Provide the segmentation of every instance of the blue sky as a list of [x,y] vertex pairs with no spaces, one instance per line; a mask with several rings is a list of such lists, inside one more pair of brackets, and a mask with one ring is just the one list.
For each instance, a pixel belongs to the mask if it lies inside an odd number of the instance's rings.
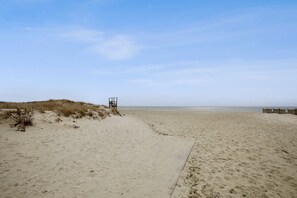
[[234,1],[214,0],[165,1],[155,0],[39,0],[0,0],[0,101],[20,101],[43,100],[53,98],[65,98],[96,103],[106,103],[109,96],[118,96],[121,105],[211,106],[229,105],[234,106],[297,106],[297,1],[251,0]]

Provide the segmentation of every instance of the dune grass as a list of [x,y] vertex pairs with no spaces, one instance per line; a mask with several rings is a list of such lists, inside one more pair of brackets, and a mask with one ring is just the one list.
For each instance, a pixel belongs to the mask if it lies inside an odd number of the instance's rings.
[[6,112],[6,115],[15,123],[10,124],[11,127],[17,127],[17,130],[25,132],[27,126],[33,126],[33,116],[34,112],[32,110],[22,109],[23,110],[19,109],[15,110],[11,110]]
[[[72,116],[76,116],[78,118],[91,115],[91,117],[96,115],[96,114],[103,119],[108,116],[109,116],[109,112],[106,110],[106,106],[100,105],[96,105],[88,103],[80,102],[76,102],[69,100],[64,99],[60,100],[51,100],[44,101],[22,102],[19,103],[15,102],[0,102],[0,109],[10,109],[8,110],[15,109],[25,109],[29,110],[38,111],[43,114],[46,111],[53,111],[57,113],[58,115],[62,115],[66,117]],[[5,116],[4,114],[3,117]]]

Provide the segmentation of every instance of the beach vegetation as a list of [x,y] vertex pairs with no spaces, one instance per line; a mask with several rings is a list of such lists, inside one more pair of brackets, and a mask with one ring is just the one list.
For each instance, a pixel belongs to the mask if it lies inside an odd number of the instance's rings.
[[16,108],[18,109],[14,110],[7,111],[7,117],[13,121],[13,123],[9,125],[12,127],[17,127],[17,130],[25,132],[27,126],[33,126],[33,110],[22,109]]
[[112,108],[112,114],[115,115],[120,115],[121,117],[121,115],[117,109],[116,108]]
[[8,113],[7,111],[0,111],[0,120],[7,120],[9,118]]
[[[107,118],[105,117],[109,116],[109,112],[106,110],[106,106],[102,105],[96,105],[89,103],[81,102],[77,102],[65,99],[57,100],[49,99],[51,100],[44,101],[22,102],[0,102],[0,109],[14,110],[19,109],[32,109],[33,111],[37,111],[41,113],[45,113],[47,111],[51,111],[56,112],[58,116],[63,116],[68,117],[72,116],[74,118],[81,118],[87,116],[92,117],[94,118],[99,116],[102,119]],[[115,115],[119,115],[119,114],[115,112],[112,109],[112,113]]]

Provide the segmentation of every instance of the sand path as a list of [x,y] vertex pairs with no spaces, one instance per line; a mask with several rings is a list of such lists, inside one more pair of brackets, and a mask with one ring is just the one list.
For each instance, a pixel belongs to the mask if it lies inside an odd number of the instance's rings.
[[1,197],[169,197],[181,172],[194,141],[194,139],[163,136],[155,134],[146,124],[134,118],[128,116],[122,117],[111,117],[99,122],[94,120],[82,119],[76,120],[74,124],[81,127],[75,130],[71,119],[65,119],[60,123],[53,123],[55,115],[39,115],[36,126],[28,129],[25,133],[15,131],[2,124],[0,128],[0,187]]

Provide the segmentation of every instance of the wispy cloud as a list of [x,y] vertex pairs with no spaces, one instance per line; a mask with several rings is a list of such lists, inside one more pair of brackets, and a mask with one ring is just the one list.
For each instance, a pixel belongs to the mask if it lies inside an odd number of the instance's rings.
[[228,32],[224,34],[221,34],[220,31],[225,30],[226,27],[234,26],[247,21],[254,17],[249,13],[244,14],[239,14],[235,16],[228,16],[222,17],[201,21],[200,23],[192,24],[188,24],[184,27],[180,27],[167,32],[151,33],[143,36],[141,39],[144,44],[145,48],[149,49],[152,48],[156,48],[175,47],[189,45],[197,44],[206,42],[210,42],[227,39],[233,38],[237,36],[241,36],[241,35],[250,33],[250,31],[241,31],[243,32],[236,31],[232,32]]
[[127,76],[123,79],[129,84],[137,86],[138,85],[154,87],[169,87],[182,86],[193,87],[214,84],[220,85],[220,83],[225,84],[229,82],[236,83],[246,83],[246,84],[258,82],[258,83],[269,82],[273,82],[277,79],[283,79],[287,78],[288,80],[293,77],[297,70],[294,66],[297,62],[296,59],[260,60],[256,61],[236,59],[224,59],[226,60],[208,61],[186,61],[158,64],[154,64],[134,66],[127,67],[123,70],[121,66],[110,68],[109,70],[105,70],[105,73],[93,71],[93,75],[114,76]]
[[79,29],[77,30],[73,30],[69,32],[67,32],[66,36],[70,36],[81,41],[91,43],[98,42],[102,42],[104,40],[103,38],[105,34],[103,31],[98,31],[86,29]]
[[105,40],[103,42],[99,43],[94,46],[94,50],[105,57],[112,60],[119,60],[131,58],[136,54],[138,50],[134,43],[128,37],[120,35],[117,35],[113,37]]
[[44,3],[56,1],[57,0],[10,0],[9,3],[16,3],[20,4],[29,3]]
[[123,60],[130,59],[137,55],[141,49],[132,38],[131,36],[123,34],[117,33],[110,33],[106,31],[101,31],[92,29],[77,27],[45,27],[23,26],[20,27],[16,27],[16,30],[21,30],[26,32],[32,35],[33,32],[38,38],[37,34],[38,35],[43,38],[48,37],[52,38],[54,40],[59,40],[59,39],[63,42],[65,41],[73,43],[80,43],[84,44],[87,49],[92,52],[104,58],[111,60]]
[[83,42],[88,45],[88,46],[91,50],[108,59],[113,60],[120,60],[129,59],[136,55],[138,53],[139,49],[133,40],[128,36],[120,34],[110,35],[107,33],[103,31],[99,31],[87,29],[79,29],[77,30],[71,31],[66,33],[66,35],[71,37],[81,42]]
[[[207,43],[217,43],[227,41],[231,43],[236,39],[240,39],[241,43],[247,40],[253,42],[252,37],[256,40],[263,35],[278,34],[280,35],[295,31],[296,23],[291,21],[291,23],[285,21],[281,22],[275,17],[275,13],[280,13],[283,15],[290,15],[292,8],[287,7],[283,8],[271,8],[267,10],[263,10],[263,8],[255,8],[251,10],[246,9],[236,13],[225,13],[224,15],[216,16],[215,18],[201,19],[201,21],[193,22],[182,25],[178,24],[174,27],[166,31],[146,33],[139,39],[142,43],[144,49],[166,48],[191,46],[196,45],[196,46]],[[292,10],[296,11],[296,8]]]

